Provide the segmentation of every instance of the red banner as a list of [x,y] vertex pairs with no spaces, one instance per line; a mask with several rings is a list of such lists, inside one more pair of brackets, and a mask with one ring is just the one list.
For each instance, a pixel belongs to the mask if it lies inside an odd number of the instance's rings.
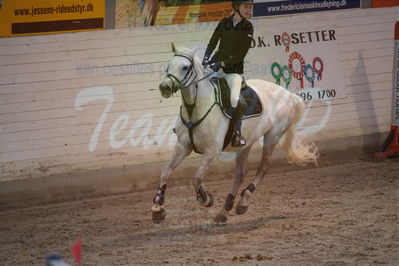
[[397,0],[373,0],[372,7],[375,8],[384,7],[399,6],[399,1]]
[[399,21],[397,21],[395,25],[395,40],[399,40]]

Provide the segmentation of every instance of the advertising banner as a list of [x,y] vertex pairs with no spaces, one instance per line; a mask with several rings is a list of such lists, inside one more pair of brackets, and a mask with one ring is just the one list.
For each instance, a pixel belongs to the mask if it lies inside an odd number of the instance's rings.
[[372,5],[373,8],[386,7],[399,6],[399,1],[397,0],[373,0]]
[[256,30],[257,35],[254,37],[248,65],[246,72],[250,74],[252,78],[259,78],[268,80],[280,85],[302,97],[305,101],[324,100],[330,100],[345,96],[345,87],[344,76],[337,43],[337,38],[336,29],[332,27],[326,28],[318,28],[310,27],[308,28],[294,28],[285,31],[281,30],[268,30],[260,28]]
[[160,0],[134,0],[130,1],[122,0],[116,0],[116,28],[137,27],[178,24],[202,22],[218,21],[232,13],[231,1],[215,1],[215,3],[208,3],[211,1],[187,1],[183,2]]
[[27,35],[48,33],[103,29],[104,27],[105,5],[105,0],[37,0],[33,1],[29,0],[0,0],[0,36],[8,36]]
[[339,10],[353,8],[360,8],[360,0],[299,0],[267,1],[259,0],[254,4],[253,17],[270,16],[288,15],[290,14],[311,12]]

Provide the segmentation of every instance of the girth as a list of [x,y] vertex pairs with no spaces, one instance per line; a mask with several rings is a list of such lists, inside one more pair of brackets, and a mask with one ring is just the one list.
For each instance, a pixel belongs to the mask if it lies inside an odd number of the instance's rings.
[[[201,154],[196,148],[195,144],[194,143],[194,139],[193,132],[194,128],[201,124],[203,121],[211,111],[215,105],[221,105],[217,102],[214,102],[205,115],[200,119],[194,123],[191,120],[191,116],[193,111],[192,109],[190,113],[189,110],[190,121],[187,122],[183,117],[182,112],[182,106],[180,106],[180,117],[183,123],[188,130],[189,132],[189,136],[190,142],[195,152]],[[185,106],[186,108],[188,107],[186,106]]]

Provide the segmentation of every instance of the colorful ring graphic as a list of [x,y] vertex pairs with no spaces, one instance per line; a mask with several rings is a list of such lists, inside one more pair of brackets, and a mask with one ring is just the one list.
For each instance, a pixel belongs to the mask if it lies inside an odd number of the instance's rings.
[[[288,66],[286,64],[282,69],[282,74],[283,72],[282,78],[286,85],[286,88],[287,90],[292,79],[292,74]],[[284,74],[287,73],[288,73],[288,77]]]
[[[303,90],[304,86],[303,78],[305,66],[305,61],[302,55],[296,51],[292,53],[291,54],[289,58],[289,67],[292,73],[293,77],[300,81],[300,86]],[[301,65],[301,70],[298,72],[296,72],[293,68],[293,62],[295,59],[299,60],[299,61]]]
[[287,32],[283,32],[281,36],[283,45],[286,47],[286,52],[289,52],[289,47],[291,43],[291,39],[288,33]]
[[[313,67],[314,71],[318,74],[317,79],[318,80],[322,80],[322,75],[324,67],[322,59],[319,57],[315,57],[313,61]],[[320,69],[316,68],[316,65],[317,61],[320,65]]]
[[[276,84],[279,85],[280,85],[280,80],[282,76],[283,78],[283,72],[280,64],[276,62],[275,62],[273,63],[272,63],[271,67],[271,71],[272,75],[276,80]],[[278,74],[275,73],[275,68],[279,69],[278,70]]]
[[[304,70],[304,74],[306,78],[311,84],[312,88],[314,87],[315,73],[315,71],[313,67],[309,64],[307,64]],[[311,73],[311,76],[308,75],[310,69]]]

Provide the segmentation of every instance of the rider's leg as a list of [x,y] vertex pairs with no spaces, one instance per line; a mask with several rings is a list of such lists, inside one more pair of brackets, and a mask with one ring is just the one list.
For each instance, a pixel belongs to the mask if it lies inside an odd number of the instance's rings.
[[235,120],[233,127],[233,133],[234,133],[232,137],[232,146],[242,146],[246,144],[246,140],[241,136],[241,127],[243,115],[245,114],[247,107],[247,105],[244,99],[240,99],[237,106],[236,111],[233,117],[233,120]]
[[232,73],[230,74],[225,74],[225,78],[230,89],[230,98],[231,106],[236,109],[238,102],[241,89],[241,85],[243,80],[242,76],[240,74]]
[[240,97],[240,98],[237,105],[236,111],[233,117],[234,121],[235,119],[234,128],[233,126],[234,131],[240,131],[242,122],[242,118],[243,116],[246,112],[248,107],[246,102],[244,98],[242,97]]
[[236,122],[234,126],[234,131],[232,141],[232,146],[241,146],[246,144],[246,143],[245,139],[241,136],[241,127],[242,115],[244,114],[243,109],[244,108],[240,108],[239,103],[240,92],[243,79],[241,75],[237,74],[233,73],[235,74],[226,74],[225,77],[226,80],[230,89],[230,97],[231,105],[232,107],[237,109],[235,114]]

